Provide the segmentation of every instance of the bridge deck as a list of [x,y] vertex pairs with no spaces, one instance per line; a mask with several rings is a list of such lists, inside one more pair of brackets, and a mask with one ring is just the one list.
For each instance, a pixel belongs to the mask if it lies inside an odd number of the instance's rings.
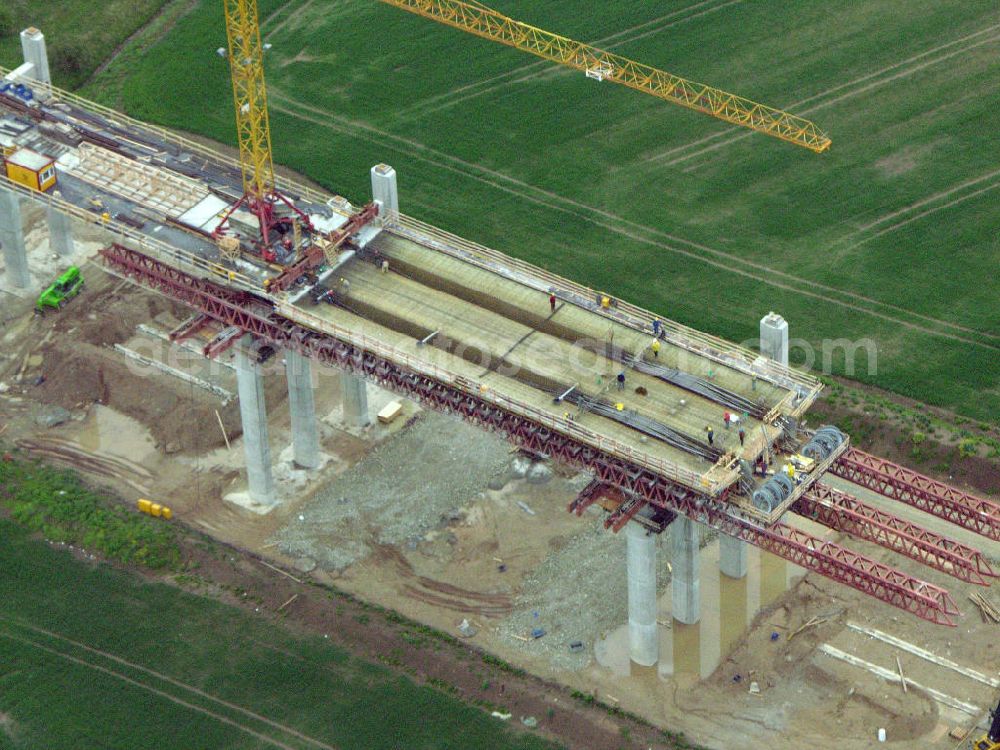
[[[528,264],[442,233],[405,217],[390,217],[385,229],[364,249],[365,258],[389,261],[388,274],[360,256],[349,261],[325,282],[339,294],[338,306],[312,304],[308,295],[268,295],[262,281],[275,272],[248,255],[234,267],[223,267],[214,242],[204,233],[184,228],[176,219],[198,209],[210,191],[217,196],[238,195],[241,182],[238,164],[173,134],[135,121],[60,91],[57,102],[35,103],[29,111],[0,96],[0,139],[7,145],[23,145],[60,158],[57,168],[61,198],[37,196],[80,218],[95,222],[102,210],[113,217],[103,222],[165,260],[193,265],[274,300],[277,306],[306,325],[332,324],[349,333],[371,337],[409,358],[426,361],[528,408],[561,420],[569,418],[595,440],[615,440],[615,452],[636,452],[679,469],[680,481],[705,488],[709,471],[715,492],[735,479],[732,455],[752,461],[779,432],[773,421],[781,414],[800,416],[819,390],[815,380],[765,362],[752,353],[665,319],[658,357],[652,355],[652,314],[622,302],[602,310],[594,292]],[[319,223],[336,222],[339,209],[331,209],[330,196],[279,179],[281,186]],[[634,357],[697,378],[703,395],[622,363]],[[604,416],[570,402],[554,403],[554,396],[574,386],[574,395],[603,400]],[[737,428],[724,429],[723,413],[739,413],[747,444],[741,447]],[[92,174],[87,166],[98,157],[115,168]],[[626,371],[626,388],[619,391],[615,376]],[[749,406],[740,410],[726,404],[726,396]],[[53,137],[53,123],[73,137]],[[433,331],[438,333],[425,347],[416,343]],[[714,428],[714,446],[708,447],[706,426]],[[549,292],[557,295],[557,310],[549,310]],[[119,215],[134,220],[120,227]],[[636,428],[635,420],[644,420],[644,432]],[[725,469],[716,460],[726,454]]]
[[[337,293],[337,304],[315,307],[308,301],[298,303],[332,323],[387,341],[396,347],[556,416],[569,416],[589,429],[700,474],[715,463],[665,443],[611,419],[587,412],[567,402],[554,404],[554,397],[572,386],[582,395],[604,398],[623,407],[623,411],[643,415],[708,446],[706,425],[714,429],[714,447],[753,460],[760,451],[760,440],[748,440],[744,449],[739,445],[738,428],[724,429],[723,414],[728,409],[702,396],[622,365],[609,357],[608,341],[631,353],[674,366],[683,363],[685,368],[773,408],[787,392],[769,383],[751,384],[750,376],[697,357],[664,342],[657,358],[647,349],[653,340],[651,332],[640,332],[571,303],[558,300],[555,312],[551,312],[548,294],[475,267],[402,238],[382,235],[373,244],[389,262],[389,273],[382,273],[376,264],[355,258],[338,271],[338,277],[326,283]],[[758,435],[763,422],[740,414],[741,424],[749,435]],[[626,389],[618,390],[616,374],[626,372]],[[426,346],[417,342],[437,331]],[[769,438],[778,432],[769,425]]]

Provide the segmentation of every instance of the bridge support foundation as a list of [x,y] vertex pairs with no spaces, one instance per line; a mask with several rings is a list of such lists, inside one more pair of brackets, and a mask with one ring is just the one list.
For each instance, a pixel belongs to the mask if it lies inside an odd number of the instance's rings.
[[294,463],[301,468],[312,469],[319,467],[319,446],[318,423],[316,417],[311,361],[295,350],[285,350],[286,372],[290,412]]
[[347,372],[342,372],[340,376],[342,395],[344,420],[346,424],[358,428],[363,428],[371,424],[367,399],[367,386],[364,379]]
[[657,609],[656,570],[656,536],[635,522],[629,522],[625,528],[627,548],[627,568],[629,645],[630,659],[640,666],[652,666],[657,663],[659,655],[659,638],[656,619]]
[[74,247],[71,222],[70,217],[49,205],[47,209],[47,218],[50,240],[50,248],[61,257],[69,257],[74,253]]
[[685,516],[679,516],[670,524],[670,531],[672,547],[672,611],[674,619],[685,624],[696,624],[700,618],[700,569],[698,524]]
[[237,382],[243,433],[243,439],[250,499],[257,504],[267,506],[277,504],[272,471],[267,419],[262,372],[257,360],[252,336],[246,335],[236,349],[236,364]]
[[0,188],[0,244],[2,244],[7,275],[10,284],[17,288],[24,289],[28,288],[30,283],[19,198],[13,191]]

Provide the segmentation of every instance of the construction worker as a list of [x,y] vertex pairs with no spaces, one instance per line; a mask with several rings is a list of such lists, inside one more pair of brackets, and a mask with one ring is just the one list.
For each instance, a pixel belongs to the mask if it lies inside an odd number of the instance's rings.
[[551,292],[549,298],[550,308],[552,313],[555,313],[557,299],[555,293]]
[[661,345],[659,339],[654,338],[654,339],[651,345],[651,349],[654,356],[654,358],[658,358],[658,354],[660,350]]
[[714,432],[711,426],[706,426],[707,438],[710,446],[714,445]]
[[728,430],[730,428],[731,418],[730,412],[726,411],[723,416],[724,427]]
[[738,434],[740,442],[741,447],[744,446],[745,436],[745,430],[742,428],[740,428]]
[[654,337],[659,338],[660,334],[661,326],[661,321],[655,318],[652,322],[652,326]]
[[625,388],[625,372],[621,371],[617,376],[618,390],[623,391]]

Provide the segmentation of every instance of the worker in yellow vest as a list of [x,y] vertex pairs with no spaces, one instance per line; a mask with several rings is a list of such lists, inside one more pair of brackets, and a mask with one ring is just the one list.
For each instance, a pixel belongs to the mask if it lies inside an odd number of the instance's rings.
[[651,348],[654,358],[658,358],[658,354],[661,346],[659,339],[654,339],[651,344]]

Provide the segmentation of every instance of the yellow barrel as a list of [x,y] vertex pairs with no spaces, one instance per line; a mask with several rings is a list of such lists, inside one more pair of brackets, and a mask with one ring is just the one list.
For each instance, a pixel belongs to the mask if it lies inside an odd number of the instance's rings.
[[147,499],[139,499],[137,502],[137,507],[139,511],[146,513],[150,513],[152,505],[151,501]]
[[164,506],[161,513],[163,519],[170,520],[172,517],[172,510],[168,507]]
[[150,514],[157,517],[160,517],[162,513],[162,506],[157,503],[152,503],[150,510]]

